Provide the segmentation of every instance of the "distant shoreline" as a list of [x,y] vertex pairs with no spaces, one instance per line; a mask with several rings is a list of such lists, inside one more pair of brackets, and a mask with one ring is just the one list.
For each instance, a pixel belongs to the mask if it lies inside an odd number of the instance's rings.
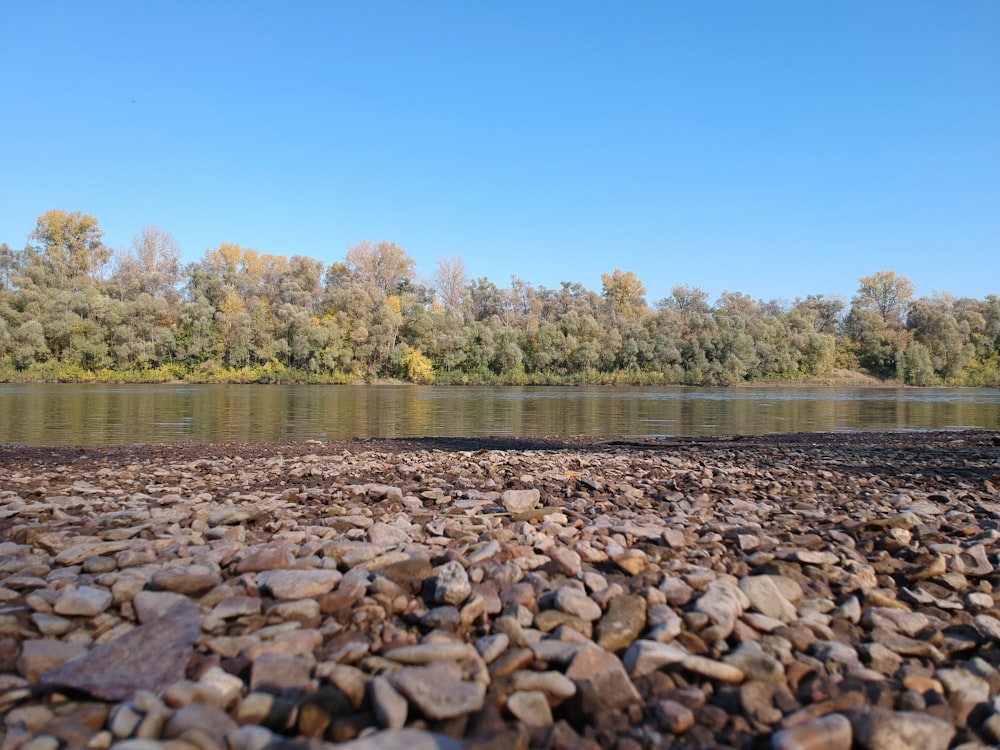
[[[449,386],[491,386],[510,387],[514,386],[595,387],[660,387],[701,389],[706,387],[721,388],[772,387],[778,388],[837,387],[906,388],[914,387],[898,381],[880,379],[862,372],[847,370],[833,370],[828,375],[798,378],[770,378],[741,381],[728,385],[709,385],[661,381],[646,377],[616,377],[612,375],[605,379],[544,377],[540,378],[506,379],[500,377],[493,379],[466,378],[444,382],[414,383],[410,381],[388,378],[369,380],[361,378],[352,379],[339,375],[322,378],[295,377],[267,379],[236,378],[226,379],[202,378],[170,378],[144,377],[145,372],[115,373],[109,377],[39,378],[26,377],[22,378],[10,377],[0,378],[0,384],[53,384],[57,383],[94,384],[206,385],[210,384],[233,385],[242,384],[265,385],[339,385],[360,386],[383,385],[416,386],[426,385]],[[975,387],[963,386],[936,385],[935,387]]]

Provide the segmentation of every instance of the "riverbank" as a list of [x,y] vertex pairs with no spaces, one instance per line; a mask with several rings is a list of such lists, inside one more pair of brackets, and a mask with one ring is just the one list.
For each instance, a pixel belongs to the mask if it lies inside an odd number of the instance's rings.
[[444,439],[46,449],[0,447],[0,695],[6,748],[76,747],[257,749],[312,737],[314,747],[474,748],[811,747],[808,737],[824,736],[824,747],[975,747],[1000,740],[1000,616],[996,542],[1000,535],[1000,434],[991,432],[919,432],[621,441],[574,439]]
[[568,375],[558,375],[541,373],[498,375],[491,373],[439,373],[417,380],[404,380],[392,378],[367,379],[361,376],[338,372],[318,373],[271,365],[243,368],[214,368],[192,370],[176,366],[130,370],[103,369],[91,370],[61,363],[41,363],[22,371],[9,367],[0,367],[0,383],[19,384],[42,383],[113,384],[220,384],[347,385],[445,385],[472,386],[647,386],[670,387],[680,386],[785,387],[899,387],[905,384],[901,381],[881,379],[860,371],[835,369],[821,375],[784,378],[733,379],[729,382],[688,382],[665,377],[662,373],[629,371],[611,372],[593,371]]

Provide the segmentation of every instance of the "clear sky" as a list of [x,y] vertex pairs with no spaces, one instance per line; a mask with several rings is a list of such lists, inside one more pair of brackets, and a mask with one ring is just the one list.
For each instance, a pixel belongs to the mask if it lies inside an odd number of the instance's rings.
[[512,275],[552,289],[569,280],[599,291],[601,272],[632,269],[646,285],[651,304],[680,283],[703,287],[713,300],[724,290],[789,301],[808,294],[853,295],[858,277],[889,268],[914,280],[919,297],[938,291],[979,298],[1000,293],[1000,7],[996,0],[802,0],[439,2],[269,2],[31,0],[0,7],[0,241],[21,248],[39,215],[51,207],[96,215],[111,246],[122,247],[147,223],[171,232],[191,262],[225,241],[262,251],[337,261],[360,239],[396,241],[429,276],[441,256],[461,255],[470,273],[507,287]]

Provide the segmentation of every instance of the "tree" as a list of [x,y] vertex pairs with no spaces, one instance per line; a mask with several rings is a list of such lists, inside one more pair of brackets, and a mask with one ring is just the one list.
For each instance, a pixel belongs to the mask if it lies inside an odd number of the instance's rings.
[[657,305],[659,309],[668,309],[686,313],[706,313],[710,311],[710,307],[708,303],[708,293],[701,288],[688,285],[677,285],[671,291],[671,296],[663,299]]
[[23,323],[14,331],[13,340],[13,363],[19,369],[24,369],[33,362],[44,359],[49,353],[46,343],[45,331],[41,323],[36,320],[30,320]]
[[29,249],[43,260],[57,277],[66,280],[85,277],[95,280],[111,257],[111,251],[103,243],[103,233],[96,218],[78,211],[70,212],[53,208],[38,218],[36,227],[29,237]]
[[605,300],[614,312],[630,316],[638,314],[646,309],[645,295],[646,289],[633,271],[623,272],[616,268],[612,274],[602,273],[602,292]]
[[387,296],[397,293],[402,285],[415,280],[415,261],[401,248],[391,242],[375,242],[364,240],[349,249],[345,258],[348,271],[362,284],[374,286]]
[[411,381],[424,384],[433,382],[433,370],[431,361],[421,352],[418,349],[406,347],[406,350],[401,359],[406,378]]
[[857,294],[852,301],[852,305],[857,308],[876,312],[887,325],[896,328],[902,327],[909,304],[915,290],[914,284],[907,278],[892,271],[879,271],[873,275],[860,278]]
[[133,237],[131,248],[115,252],[110,287],[120,300],[134,299],[142,294],[164,299],[173,306],[179,301],[178,285],[181,277],[180,258],[180,247],[168,232],[152,225],[146,225],[141,232]]
[[812,322],[814,330],[818,333],[833,334],[837,332],[838,327],[845,304],[841,299],[828,298],[823,295],[808,295],[805,300],[797,299],[794,308]]
[[460,311],[468,292],[468,286],[469,280],[463,259],[459,256],[437,258],[437,269],[433,277],[432,282],[440,300],[447,311]]
[[746,320],[759,316],[761,314],[761,310],[757,303],[749,296],[741,292],[736,292],[724,291],[716,302],[716,308],[728,315],[739,319]]
[[0,245],[0,291],[8,289],[12,287],[14,283],[14,278],[20,263],[19,254],[11,248],[5,242]]
[[907,320],[907,327],[923,347],[920,357],[928,357],[935,373],[942,378],[960,381],[975,355],[975,347],[970,338],[970,326],[968,320],[959,321],[954,314],[955,300],[948,295],[936,295],[930,300],[922,299],[912,303]]

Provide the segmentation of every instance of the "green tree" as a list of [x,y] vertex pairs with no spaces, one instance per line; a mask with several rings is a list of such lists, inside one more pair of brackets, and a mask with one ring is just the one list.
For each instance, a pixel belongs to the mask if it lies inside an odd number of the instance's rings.
[[12,359],[15,367],[22,370],[28,367],[32,362],[44,360],[49,353],[46,341],[45,332],[41,323],[36,320],[29,320],[19,325],[13,335]]
[[828,298],[824,295],[808,295],[804,300],[797,299],[793,308],[810,321],[816,333],[831,334],[837,333],[845,304],[842,299]]
[[657,305],[659,309],[668,309],[688,313],[707,313],[711,310],[708,301],[708,293],[701,288],[688,285],[678,285],[672,288],[670,296],[660,301]]
[[960,382],[964,377],[966,368],[975,357],[975,347],[970,338],[971,330],[970,315],[961,320],[954,315],[955,300],[948,295],[937,295],[930,300],[922,299],[912,303],[907,320],[907,327],[914,335],[925,351],[935,374],[953,382]]
[[897,374],[908,385],[923,386],[931,385],[937,380],[930,352],[927,347],[919,342],[914,342],[906,351],[900,350],[897,354]]

